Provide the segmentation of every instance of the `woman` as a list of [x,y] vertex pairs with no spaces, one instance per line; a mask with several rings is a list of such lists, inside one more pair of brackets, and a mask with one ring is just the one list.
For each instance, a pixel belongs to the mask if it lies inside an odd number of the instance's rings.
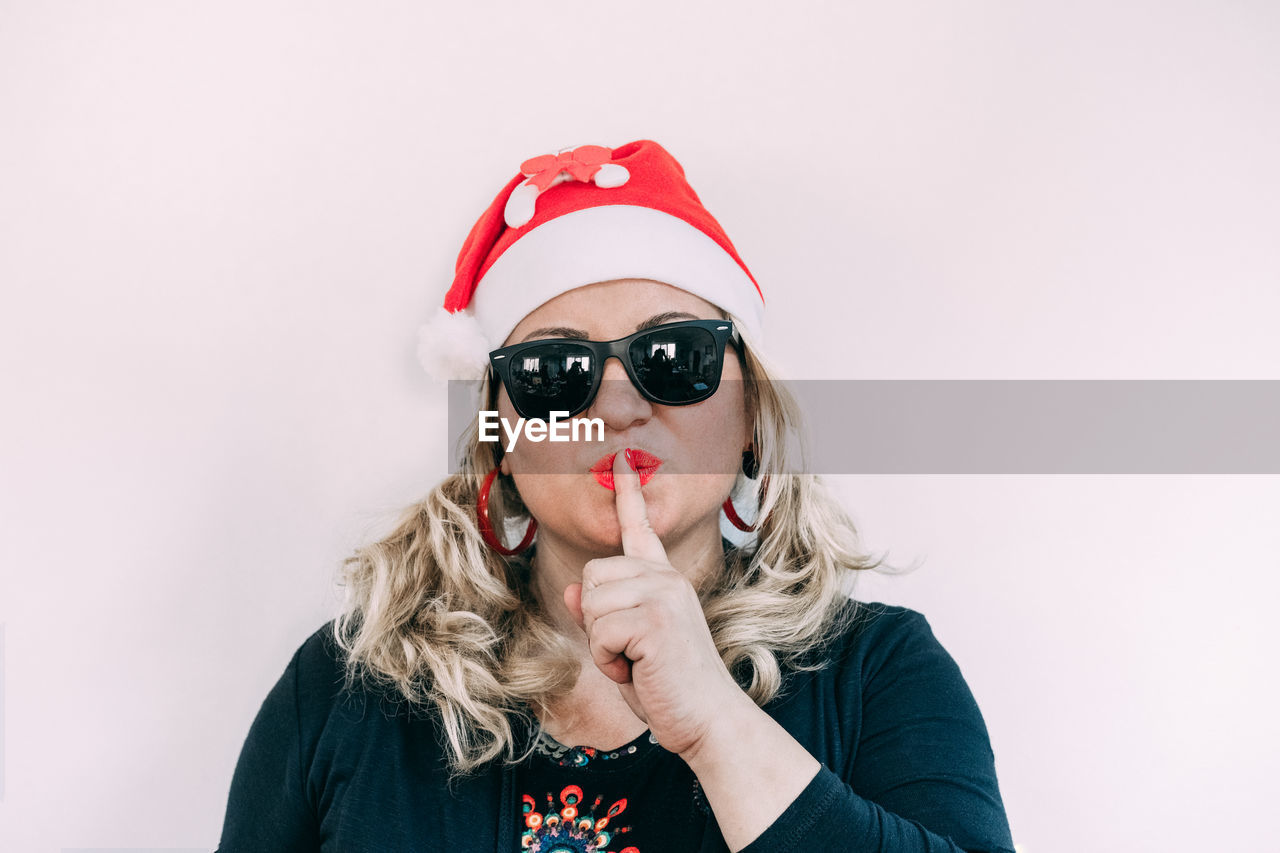
[[[610,149],[590,146],[527,160],[471,230],[441,317],[423,332],[423,363],[455,375],[490,368],[480,398],[509,425],[553,415],[599,425],[593,440],[481,442],[473,429],[461,469],[405,514],[394,533],[347,559],[347,608],[300,647],[253,723],[233,779],[220,851],[238,851],[712,851],[1006,851],[1012,849],[983,719],[957,667],[918,614],[901,607],[856,605],[845,592],[854,573],[879,565],[860,553],[852,524],[814,477],[787,473],[786,446],[798,419],[792,401],[773,384],[758,352],[763,300],[756,282],[671,155],[651,141]],[[755,536],[736,548],[720,536],[720,512]],[[755,528],[738,518],[732,497],[757,504]]]

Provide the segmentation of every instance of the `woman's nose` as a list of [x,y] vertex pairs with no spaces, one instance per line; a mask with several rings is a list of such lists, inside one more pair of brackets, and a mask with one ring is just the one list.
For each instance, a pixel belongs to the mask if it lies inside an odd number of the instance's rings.
[[605,360],[600,387],[591,406],[585,414],[588,417],[600,417],[609,430],[620,431],[646,420],[652,415],[652,404],[641,395],[630,379],[620,361],[615,356]]

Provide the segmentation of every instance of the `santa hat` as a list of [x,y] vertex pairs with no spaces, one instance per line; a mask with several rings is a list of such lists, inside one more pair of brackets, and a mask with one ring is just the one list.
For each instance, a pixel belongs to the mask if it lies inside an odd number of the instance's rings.
[[454,281],[435,317],[419,329],[418,357],[429,374],[438,378],[473,379],[482,376],[491,350],[501,347],[515,326],[534,309],[561,293],[593,283],[620,278],[651,279],[670,284],[713,303],[728,314],[750,343],[762,338],[763,293],[730,241],[688,184],[681,165],[657,143],[643,139],[614,149],[589,145],[528,159],[475,223],[459,254]]

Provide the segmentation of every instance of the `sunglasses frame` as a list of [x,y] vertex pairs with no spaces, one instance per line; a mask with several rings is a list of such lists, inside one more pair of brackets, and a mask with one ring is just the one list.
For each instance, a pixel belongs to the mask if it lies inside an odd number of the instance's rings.
[[[528,341],[494,350],[489,354],[491,366],[508,392],[508,396],[519,415],[526,418],[537,417],[524,411],[511,392],[510,366],[518,355],[528,349],[548,344],[573,344],[589,350],[599,368],[591,371],[592,381],[582,408],[570,412],[569,418],[589,409],[594,402],[601,384],[607,359],[613,357],[619,360],[632,384],[645,399],[655,404],[673,406],[693,405],[712,397],[718,389],[723,371],[726,344],[732,343],[740,352],[740,338],[730,320],[684,320],[643,329],[620,339],[602,342],[573,338],[551,338]],[[669,402],[656,397],[643,387],[630,360],[629,351],[631,344],[640,338],[670,329],[694,326],[712,333],[716,344],[718,370],[706,393],[696,399],[679,402]]]

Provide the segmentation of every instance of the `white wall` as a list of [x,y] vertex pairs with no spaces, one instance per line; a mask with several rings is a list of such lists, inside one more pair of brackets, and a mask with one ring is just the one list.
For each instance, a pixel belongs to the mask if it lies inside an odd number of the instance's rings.
[[[443,396],[415,367],[412,332],[441,296],[468,226],[523,158],[567,145],[655,137],[675,153],[766,289],[775,348],[804,347],[822,378],[1280,378],[1280,165],[1280,7],[1268,2],[898,3],[535,5],[295,2],[10,2],[0,4],[0,444],[4,747],[0,849],[41,852],[80,847],[213,848],[232,769],[252,716],[298,644],[332,614],[335,568],[376,519],[425,491],[444,471]],[[848,477],[837,480],[871,547],[925,566],[904,579],[866,578],[862,595],[922,609],[969,679],[988,720],[1015,838],[1029,852],[1266,848],[1262,813],[1280,796],[1274,672],[1280,482],[1276,477]]]

